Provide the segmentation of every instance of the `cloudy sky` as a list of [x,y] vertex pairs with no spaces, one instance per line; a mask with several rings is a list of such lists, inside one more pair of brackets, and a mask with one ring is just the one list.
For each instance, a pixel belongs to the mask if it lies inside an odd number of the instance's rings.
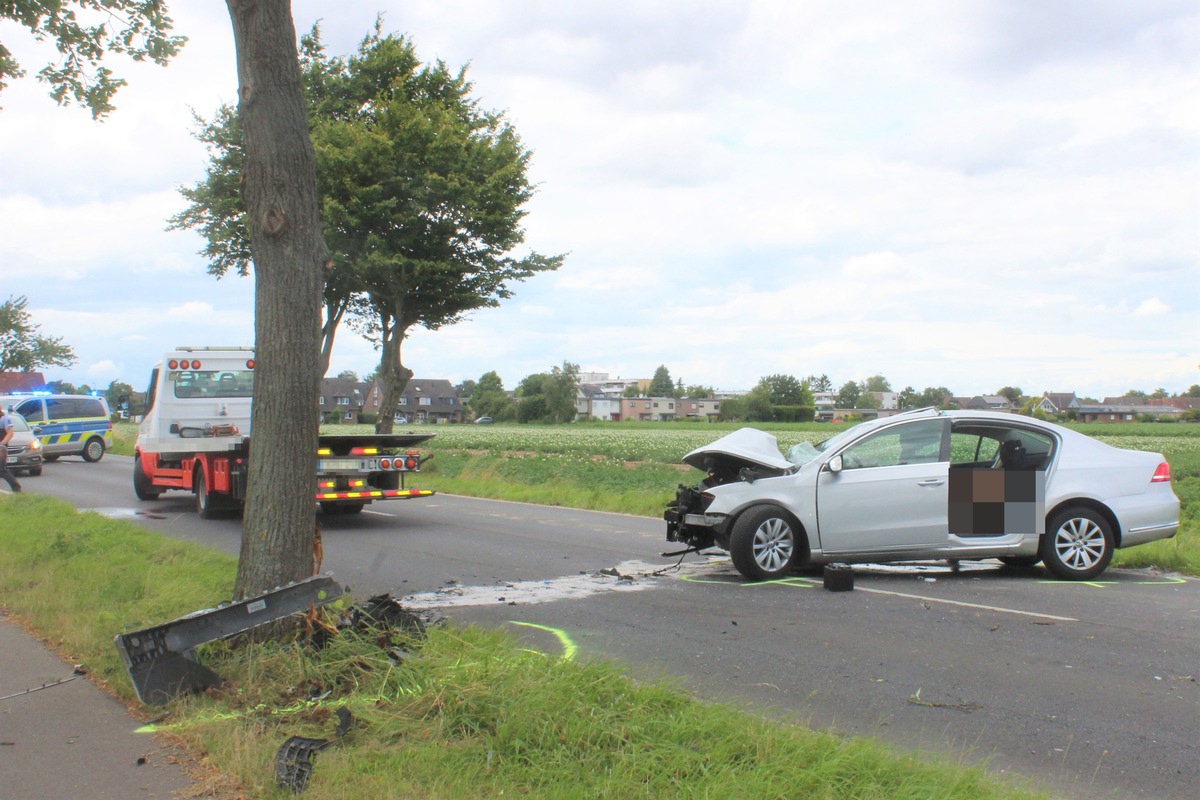
[[[1194,0],[815,2],[807,0],[409,1],[296,1],[293,10],[300,32],[320,19],[329,53],[349,53],[383,10],[386,30],[411,35],[423,59],[466,65],[483,107],[504,110],[534,155],[530,176],[540,187],[527,211],[527,245],[541,253],[569,253],[562,269],[517,286],[515,298],[455,326],[411,335],[403,357],[419,377],[463,380],[496,369],[508,385],[567,361],[617,377],[650,377],[660,364],[686,383],[745,390],[768,374],[827,374],[836,385],[883,373],[895,388],[945,385],[959,395],[988,393],[1006,385],[1100,396],[1132,389],[1182,391],[1200,379],[1200,7]],[[183,206],[176,187],[201,179],[207,155],[192,137],[191,108],[204,115],[237,96],[233,40],[224,4],[174,1],[170,10],[188,47],[167,69],[114,59],[111,66],[130,83],[116,98],[117,112],[101,125],[79,108],[58,108],[35,79],[15,80],[0,96],[0,299],[23,295],[43,333],[64,338],[80,359],[72,369],[49,368],[46,377],[100,387],[117,378],[142,388],[157,357],[176,344],[251,344],[253,279],[210,278],[195,234],[164,231],[166,218]],[[342,331],[330,371],[371,372],[378,360],[372,345]],[[33,74],[51,55],[14,25],[2,23],[0,38]]]

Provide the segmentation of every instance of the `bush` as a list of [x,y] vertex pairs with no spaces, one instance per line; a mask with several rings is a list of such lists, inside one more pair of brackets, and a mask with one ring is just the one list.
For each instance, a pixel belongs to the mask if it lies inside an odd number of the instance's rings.
[[377,413],[363,412],[358,415],[358,420],[359,424],[374,425],[377,423],[379,415]]

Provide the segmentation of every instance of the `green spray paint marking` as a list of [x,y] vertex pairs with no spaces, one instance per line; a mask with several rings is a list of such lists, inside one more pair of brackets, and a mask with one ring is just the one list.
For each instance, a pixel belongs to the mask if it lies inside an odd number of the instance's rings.
[[547,626],[533,623],[518,621],[509,621],[509,624],[529,627],[548,632],[555,636],[561,642],[563,649],[563,653],[561,657],[565,660],[574,660],[578,650],[577,646],[565,631]]

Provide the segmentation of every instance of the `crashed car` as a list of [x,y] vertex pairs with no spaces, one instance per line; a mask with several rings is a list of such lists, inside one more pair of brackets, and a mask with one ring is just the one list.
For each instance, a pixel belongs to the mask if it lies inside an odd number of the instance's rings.
[[698,486],[682,486],[664,514],[668,540],[698,551],[715,546],[728,551],[735,567],[748,579],[779,579],[801,567],[831,563],[998,559],[1010,565],[1032,566],[1040,562],[1057,578],[1087,581],[1106,569],[1115,550],[1174,536],[1179,528],[1180,503],[1172,489],[1169,463],[1160,454],[1119,449],[1060,426],[1017,415],[977,411],[940,411],[931,407],[864,422],[816,444],[801,442],[782,454],[772,434],[746,427],[687,454],[682,461],[707,473]]

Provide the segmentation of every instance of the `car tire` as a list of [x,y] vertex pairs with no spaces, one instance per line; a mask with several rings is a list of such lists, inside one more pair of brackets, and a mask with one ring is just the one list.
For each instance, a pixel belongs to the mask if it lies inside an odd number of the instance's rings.
[[1004,556],[997,559],[1005,565],[1010,567],[1027,569],[1033,567],[1041,561],[1041,556]]
[[1082,507],[1072,507],[1056,513],[1048,522],[1046,532],[1042,537],[1040,555],[1045,567],[1058,578],[1066,580],[1089,580],[1101,574],[1111,561],[1115,542],[1110,523],[1098,512]]
[[87,441],[81,454],[84,461],[91,463],[99,462],[104,455],[105,449],[103,440],[95,437]]
[[734,565],[743,576],[755,580],[771,580],[787,576],[801,560],[801,553],[805,546],[798,526],[791,517],[779,508],[770,506],[752,507],[739,516],[735,522],[730,537],[729,552]]
[[162,490],[154,486],[148,477],[145,473],[140,456],[135,458],[133,477],[133,483],[135,494],[139,500],[150,501],[158,499],[162,492]]

